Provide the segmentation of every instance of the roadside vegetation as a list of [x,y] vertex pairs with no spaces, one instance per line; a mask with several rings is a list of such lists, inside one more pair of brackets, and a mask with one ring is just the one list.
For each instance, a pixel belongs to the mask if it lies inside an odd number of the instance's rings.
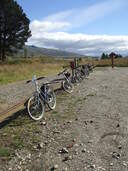
[[[101,60],[93,61],[94,65],[96,65],[98,67],[106,67],[111,66],[111,62],[112,64],[111,59],[103,59]],[[121,58],[117,59],[114,59],[114,65],[117,67],[128,67],[128,58]]]
[[69,61],[68,61],[61,59],[52,59],[47,57],[43,57],[41,58],[37,58],[29,59],[31,58],[26,59],[22,58],[14,59],[9,59],[9,60],[5,62],[0,64],[0,85],[6,84],[18,81],[24,80],[31,79],[33,75],[42,76],[46,76],[56,74],[64,68],[62,67],[65,67],[69,65]]
[[[51,57],[42,57],[38,58],[10,58],[3,63],[0,63],[0,85],[3,85],[14,82],[19,81],[30,79],[31,79],[33,75],[41,76],[45,76],[57,74],[58,72],[63,70],[65,67],[69,68],[71,59],[70,60],[53,58]],[[80,58],[79,63],[80,64],[91,63],[95,66],[100,67],[111,66],[111,59],[103,59],[99,60],[95,59]],[[114,60],[115,66],[120,67],[128,67],[128,58],[120,58]]]

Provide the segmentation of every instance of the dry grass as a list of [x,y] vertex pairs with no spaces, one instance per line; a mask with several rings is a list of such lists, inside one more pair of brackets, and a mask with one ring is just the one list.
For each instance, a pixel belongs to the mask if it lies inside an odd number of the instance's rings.
[[64,60],[51,59],[47,58],[37,58],[35,59],[17,60],[10,61],[4,64],[0,64],[0,85],[5,84],[13,82],[22,80],[31,79],[31,77],[35,74],[38,76],[47,76],[53,74],[55,74],[62,70],[64,66],[68,65],[69,62]]
[[[62,70],[64,66],[69,66],[70,60],[57,59],[53,58],[45,57],[41,57],[43,58],[25,59],[16,59],[12,60],[12,59],[7,62],[3,64],[0,64],[0,85],[11,83],[17,81],[31,79],[34,74],[35,74],[38,76],[46,76],[50,75],[55,74]],[[91,63],[96,66],[101,67],[107,66],[111,66],[111,59],[101,60],[85,59],[81,59],[83,60],[79,62],[80,64]],[[127,66],[128,68],[128,58],[123,58],[121,59],[115,59],[115,66],[125,67]]]
[[[121,58],[119,59],[115,59],[114,62],[115,66],[120,67],[128,67],[128,58]],[[100,61],[96,60],[98,61],[93,61],[92,63],[97,66],[99,67],[110,66],[111,66],[111,59],[107,59],[103,60],[98,60]]]

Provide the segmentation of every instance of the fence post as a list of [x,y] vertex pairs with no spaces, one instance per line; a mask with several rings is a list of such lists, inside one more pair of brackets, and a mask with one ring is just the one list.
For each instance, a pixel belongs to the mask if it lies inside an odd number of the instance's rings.
[[114,68],[114,61],[115,53],[112,52],[109,56],[110,56],[112,64],[112,68]]

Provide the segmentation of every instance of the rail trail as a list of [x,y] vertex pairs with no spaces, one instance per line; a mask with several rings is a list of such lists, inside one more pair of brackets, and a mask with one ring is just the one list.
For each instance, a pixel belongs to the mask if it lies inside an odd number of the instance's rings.
[[[128,126],[128,68],[114,68],[113,70],[107,66],[106,68],[98,68],[86,79],[80,84],[76,86],[73,94],[69,94],[63,93],[57,96],[57,108],[51,112],[49,111],[45,113],[45,118],[39,122],[32,122],[29,118],[20,116],[16,119],[1,129],[0,130],[0,146],[4,149],[13,150],[13,153],[9,153],[10,155],[3,158],[0,156],[0,170],[5,171],[9,169],[14,171],[25,170],[29,170],[33,171],[37,170],[44,171],[56,170],[61,171],[67,170],[68,171],[121,171],[127,171],[128,169]],[[1,149],[0,154],[1,156]]]

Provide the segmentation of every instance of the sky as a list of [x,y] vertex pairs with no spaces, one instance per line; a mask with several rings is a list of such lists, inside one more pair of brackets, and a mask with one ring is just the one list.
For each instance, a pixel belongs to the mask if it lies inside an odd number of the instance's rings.
[[34,45],[39,47],[43,47],[69,51],[85,55],[98,56],[103,53],[109,53],[113,52],[122,54],[123,55],[128,55],[128,21],[127,23],[128,15],[128,0],[26,0],[16,0],[22,7],[27,16],[30,20],[30,27],[32,34],[27,43],[29,45]]

